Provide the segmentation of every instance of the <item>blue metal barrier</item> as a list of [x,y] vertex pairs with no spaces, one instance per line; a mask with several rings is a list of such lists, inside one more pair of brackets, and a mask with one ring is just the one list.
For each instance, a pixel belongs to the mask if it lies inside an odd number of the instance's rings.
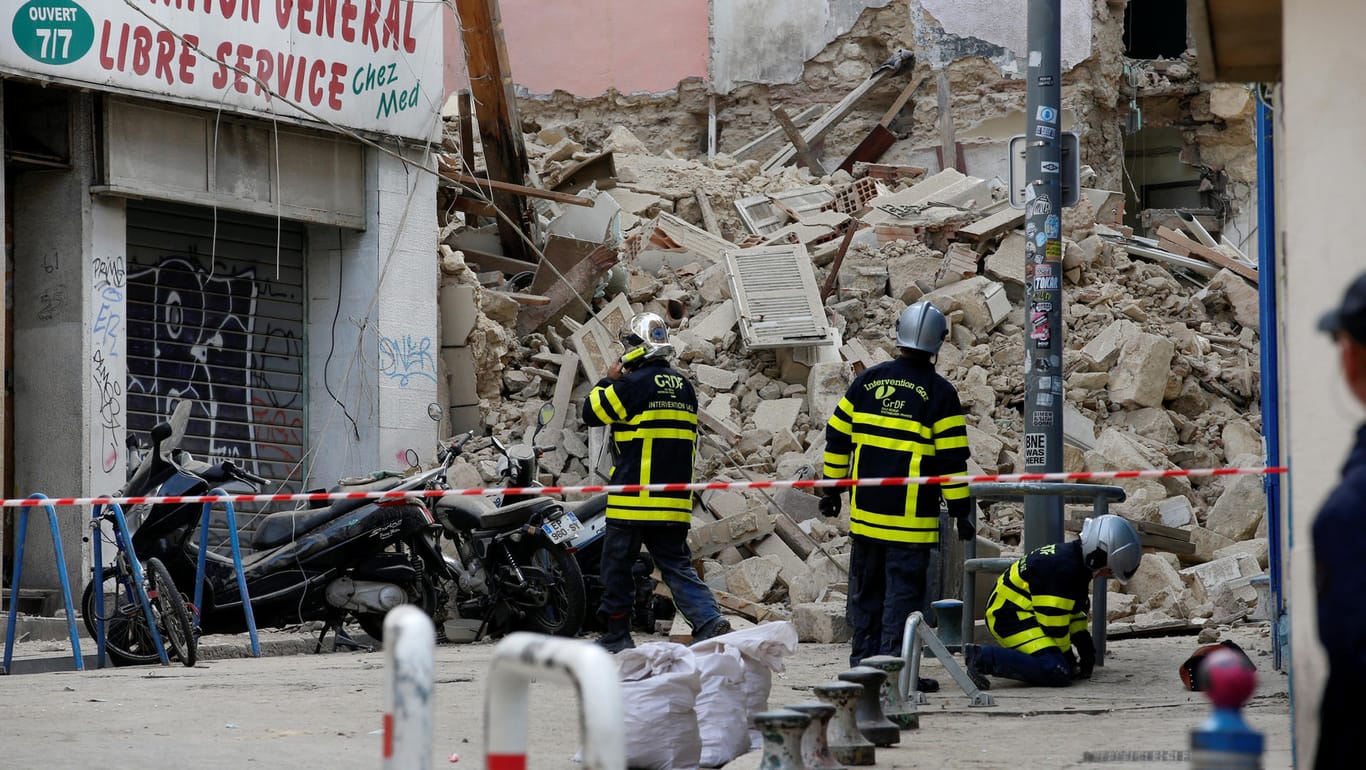
[[[22,507],[18,518],[16,543],[12,578],[4,660],[0,673],[8,674],[11,668],[13,647],[18,612],[17,599],[21,584],[28,519],[32,507]],[[49,504],[45,504],[52,536],[55,558],[58,568],[74,661],[76,670],[84,670],[68,576],[66,569],[64,554],[55,508]],[[29,499],[50,499],[44,494],[33,494]]]
[[[154,644],[162,665],[169,665],[169,659],[159,632],[144,583],[144,576],[132,543],[132,537],[121,506],[112,502],[109,506],[116,526],[115,539],[117,548],[126,555],[132,574],[132,581],[136,589],[136,597],[144,614]],[[102,504],[96,504],[92,510],[94,575],[92,591],[95,605],[97,656],[97,667],[104,667],[106,647],[106,633],[103,584],[104,574],[100,525]]]
[[[260,651],[258,635],[242,562],[234,507],[232,501],[224,501],[230,543],[233,561],[254,657],[260,657]],[[198,613],[201,606],[208,541],[209,521],[213,503],[205,503],[201,517],[199,546],[194,597],[195,619],[198,625]],[[227,496],[226,492],[220,488],[216,488],[206,494],[218,496]]]

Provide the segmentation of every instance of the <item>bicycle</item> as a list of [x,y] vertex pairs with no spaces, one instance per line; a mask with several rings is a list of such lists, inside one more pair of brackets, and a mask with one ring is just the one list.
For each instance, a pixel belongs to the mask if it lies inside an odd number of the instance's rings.
[[111,523],[113,531],[112,543],[116,549],[113,564],[104,569],[100,597],[95,596],[95,582],[93,578],[87,583],[82,599],[82,614],[86,627],[94,638],[98,639],[98,621],[103,620],[106,627],[105,648],[115,666],[143,665],[162,661],[164,651],[166,660],[177,659],[187,667],[194,667],[197,655],[197,612],[176,587],[166,566],[157,558],[147,559],[145,572],[134,558],[126,534],[126,523],[117,508],[108,506],[91,520],[95,538],[104,538],[101,522]]

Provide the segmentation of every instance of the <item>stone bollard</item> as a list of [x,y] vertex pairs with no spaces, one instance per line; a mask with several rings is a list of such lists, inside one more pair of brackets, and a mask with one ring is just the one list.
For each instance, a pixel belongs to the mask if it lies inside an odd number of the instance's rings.
[[1263,735],[1252,728],[1242,719],[1240,709],[1252,695],[1256,686],[1256,673],[1249,663],[1232,650],[1220,649],[1209,654],[1201,663],[1197,675],[1207,696],[1214,706],[1212,714],[1199,728],[1191,732],[1190,770],[1257,770],[1262,767]]
[[886,680],[881,689],[881,705],[886,718],[902,729],[917,729],[919,725],[918,714],[914,705],[908,703],[902,698],[897,685],[900,673],[905,666],[905,661],[898,657],[887,655],[877,655],[863,659],[859,664],[882,671],[886,674]]
[[858,666],[839,674],[838,679],[858,684],[865,690],[858,701],[856,710],[858,727],[861,733],[876,746],[884,747],[899,743],[900,737],[900,730],[898,726],[887,719],[882,710],[880,693],[887,677],[883,671],[865,666]]
[[845,770],[831,752],[827,738],[828,726],[837,709],[828,703],[816,702],[806,702],[785,707],[791,710],[806,714],[812,718],[802,738],[802,754],[807,770]]
[[855,706],[863,691],[862,685],[842,681],[813,687],[813,691],[820,700],[835,707],[836,711],[829,724],[827,737],[830,750],[836,760],[846,765],[863,766],[875,764],[875,746],[866,739],[858,728]]
[[813,718],[807,714],[787,709],[755,713],[751,718],[752,724],[763,735],[763,752],[758,766],[765,770],[807,770],[802,755],[803,736]]

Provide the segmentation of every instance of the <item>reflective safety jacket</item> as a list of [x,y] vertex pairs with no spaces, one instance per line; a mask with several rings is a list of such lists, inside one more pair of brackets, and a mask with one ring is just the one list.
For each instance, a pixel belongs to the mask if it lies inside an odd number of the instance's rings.
[[1018,560],[1000,576],[988,602],[986,617],[988,627],[1001,645],[1030,655],[1053,646],[1065,653],[1071,650],[1071,635],[1087,630],[1087,614],[1093,573],[1083,562],[1080,539],[1068,543],[1050,544],[1036,549]]
[[[902,357],[864,370],[850,386],[827,422],[824,477],[830,479],[954,475],[966,475],[969,452],[965,421],[956,388],[934,370],[930,359]],[[939,503],[942,496],[953,516],[969,514],[969,491],[967,483],[954,484],[852,488],[850,511],[851,533],[881,540],[906,543],[933,544],[939,543]]]
[[[691,483],[697,432],[697,400],[692,383],[661,360],[647,362],[616,379],[603,378],[590,392],[581,410],[583,421],[590,426],[611,426],[617,458],[611,477],[611,484]],[[692,492],[642,492],[608,494],[607,519],[657,524],[691,522]]]

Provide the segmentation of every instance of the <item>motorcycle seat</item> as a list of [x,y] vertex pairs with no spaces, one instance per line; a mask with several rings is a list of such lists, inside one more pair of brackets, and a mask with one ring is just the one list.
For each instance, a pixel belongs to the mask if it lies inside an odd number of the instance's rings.
[[503,529],[525,523],[535,515],[559,504],[549,497],[536,497],[499,508],[494,507],[491,501],[482,496],[459,496],[442,499],[436,506],[437,517],[449,522],[457,529],[462,531]]
[[[329,507],[285,511],[269,514],[261,520],[252,538],[253,547],[260,550],[269,549],[290,541],[346,513],[374,502],[371,498],[337,500]],[[391,477],[368,483],[333,487],[329,492],[372,492],[387,491],[397,487],[405,480],[401,477]]]

